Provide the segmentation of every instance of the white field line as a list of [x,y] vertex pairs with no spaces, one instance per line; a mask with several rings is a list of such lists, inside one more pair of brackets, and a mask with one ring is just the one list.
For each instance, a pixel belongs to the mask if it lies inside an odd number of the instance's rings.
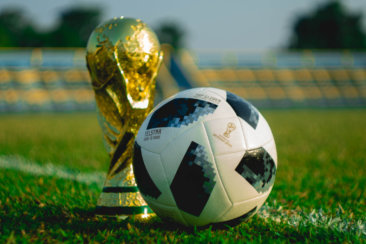
[[[366,236],[366,223],[365,219],[360,220],[345,217],[340,214],[333,216],[325,215],[322,209],[318,210],[312,210],[311,213],[305,213],[301,211],[291,210],[284,210],[281,206],[277,207],[270,206],[266,202],[258,212],[258,216],[267,220],[271,220],[280,223],[285,223],[291,226],[298,227],[314,226],[316,227],[327,228],[341,232],[352,233],[359,235]],[[106,176],[106,174],[99,172],[95,172],[83,173],[77,170],[67,168],[62,166],[58,166],[50,163],[42,165],[18,156],[0,156],[0,168],[9,169],[40,176],[51,176],[63,179],[71,180],[90,185],[91,184],[95,183],[102,186]],[[272,205],[276,206],[278,205],[275,201]]]
[[63,166],[56,165],[49,163],[42,165],[32,161],[23,158],[18,156],[0,156],[0,168],[6,169],[10,169],[30,174],[41,176],[51,176],[63,179],[71,180],[86,184],[91,184],[95,183],[102,186],[106,176],[106,174],[99,172],[92,172],[84,173],[79,171],[79,170],[67,168]]
[[[297,227],[316,226],[314,227],[324,228],[346,233],[353,233],[359,235],[366,236],[366,219],[356,219],[347,217],[341,214],[340,212],[335,216],[326,215],[322,209],[317,210],[313,209],[310,213],[306,213],[302,211],[292,210],[284,210],[281,206],[277,207],[269,206],[268,203],[265,203],[258,212],[259,217],[271,220],[280,223],[286,223],[292,226]],[[272,205],[279,206],[275,201]]]

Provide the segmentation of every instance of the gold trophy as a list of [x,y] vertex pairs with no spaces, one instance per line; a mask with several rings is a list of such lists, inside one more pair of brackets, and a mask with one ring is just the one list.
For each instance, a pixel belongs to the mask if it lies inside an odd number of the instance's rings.
[[143,199],[138,190],[133,173],[132,162],[134,140],[140,126],[153,107],[155,88],[155,81],[163,56],[158,39],[153,31],[144,23],[138,19],[120,17],[109,20],[96,27],[89,39],[86,52],[87,67],[89,71],[97,105],[98,119],[103,131],[106,147],[110,156],[110,165],[104,187],[97,204],[96,213],[100,215],[107,215],[125,218],[131,215],[138,215],[145,218],[152,212]]

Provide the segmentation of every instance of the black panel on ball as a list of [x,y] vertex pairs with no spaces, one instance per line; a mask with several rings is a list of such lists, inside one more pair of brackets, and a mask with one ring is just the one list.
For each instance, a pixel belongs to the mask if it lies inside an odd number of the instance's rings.
[[238,116],[248,123],[253,129],[256,129],[257,125],[258,125],[259,115],[257,111],[253,105],[247,101],[240,97],[232,93],[228,92],[227,93],[227,97],[226,99],[237,115]]
[[218,105],[205,101],[196,99],[188,98],[177,98],[170,101],[155,111],[151,117],[147,127],[147,129],[162,127],[180,127],[183,125],[188,125],[198,120],[199,117],[209,114],[214,112]]
[[134,148],[134,152],[133,165],[134,175],[139,189],[141,193],[147,196],[149,196],[156,199],[161,195],[161,192],[157,187],[150,176],[150,175],[147,170],[142,156],[141,148],[135,141]]
[[170,186],[173,196],[179,209],[195,216],[199,216],[203,210],[209,198],[216,183],[214,179],[216,175],[215,171],[210,162],[205,148],[195,142],[192,141],[182,160],[174,178]]
[[276,166],[274,161],[265,149],[261,147],[261,148],[254,149],[246,151],[246,152],[238,165],[235,170],[253,186],[256,190],[256,191],[260,193],[265,192],[273,185],[275,178],[276,170]]

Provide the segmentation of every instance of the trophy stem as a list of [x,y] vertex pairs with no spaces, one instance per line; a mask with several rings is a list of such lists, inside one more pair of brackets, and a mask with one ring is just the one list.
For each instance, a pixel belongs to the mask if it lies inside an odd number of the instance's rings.
[[139,215],[143,218],[148,217],[153,212],[148,206],[142,197],[139,191],[134,178],[132,166],[130,163],[129,166],[116,175],[111,179],[107,179],[105,183],[101,194],[98,200],[96,210],[96,215],[107,216],[118,216],[118,218],[124,219],[132,215]]

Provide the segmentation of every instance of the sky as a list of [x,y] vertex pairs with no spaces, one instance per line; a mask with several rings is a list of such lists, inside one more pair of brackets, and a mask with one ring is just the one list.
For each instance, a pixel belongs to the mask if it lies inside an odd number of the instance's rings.
[[[324,0],[205,0],[106,0],[102,1],[88,0],[0,0],[0,10],[9,7],[19,7],[40,26],[46,28],[56,24],[59,17],[60,12],[74,6],[96,6],[101,8],[103,12],[103,20],[118,16],[139,18],[154,28],[167,21],[177,22],[185,31],[185,46],[189,49],[197,51],[255,50],[282,49],[288,44],[293,24],[298,16],[308,13],[319,5],[327,1]],[[351,11],[362,12],[364,16],[364,24],[366,28],[366,0],[343,0],[344,5]]]

